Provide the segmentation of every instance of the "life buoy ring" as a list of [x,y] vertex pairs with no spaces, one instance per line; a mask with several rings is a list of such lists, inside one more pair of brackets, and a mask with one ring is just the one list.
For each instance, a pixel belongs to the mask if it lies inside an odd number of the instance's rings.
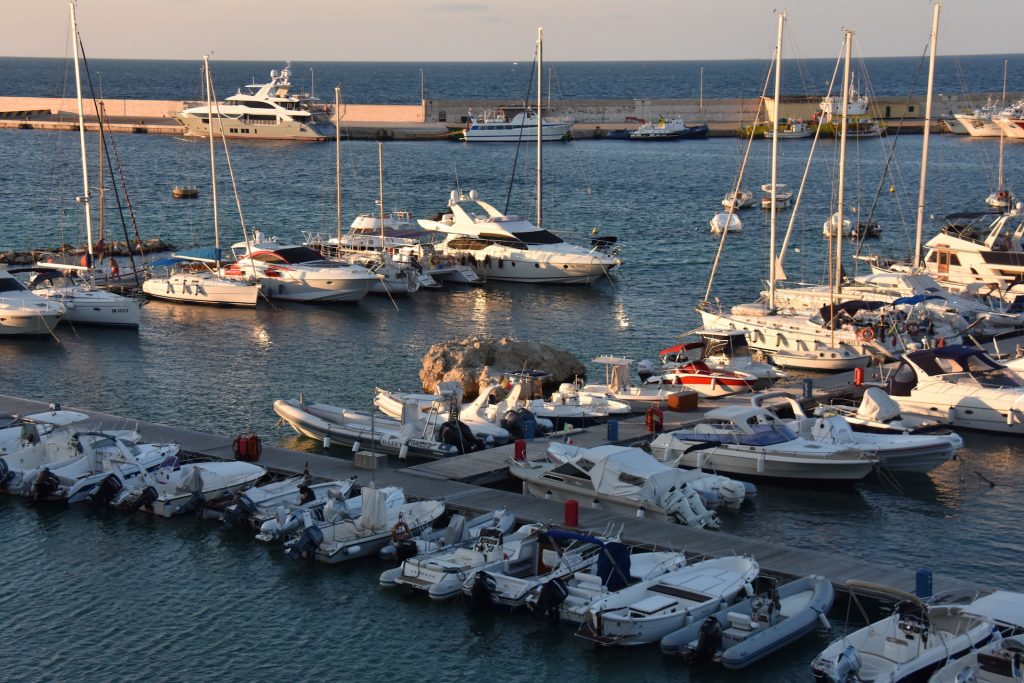
[[857,339],[861,341],[868,342],[874,340],[875,336],[875,332],[873,328],[869,327],[864,327],[857,330],[856,335]]
[[399,520],[393,527],[391,531],[392,540],[397,543],[398,542],[410,540],[412,536],[411,531],[407,523],[403,520]]

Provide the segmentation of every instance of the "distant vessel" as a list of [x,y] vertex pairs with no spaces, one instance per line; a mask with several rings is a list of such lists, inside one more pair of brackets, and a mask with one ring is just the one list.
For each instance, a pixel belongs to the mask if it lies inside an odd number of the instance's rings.
[[[474,116],[470,111],[468,123],[465,128],[456,132],[456,137],[462,141],[491,142],[532,142],[537,138],[538,116],[530,107],[508,119],[504,109],[499,109],[497,113],[488,111],[481,116]],[[556,120],[542,117],[541,122],[543,141],[559,141],[567,137],[573,124],[572,120]]]
[[645,140],[649,141],[660,140],[671,140],[706,137],[709,128],[705,124],[690,126],[686,125],[683,119],[678,116],[668,121],[663,117],[659,117],[657,122],[646,121],[628,135],[630,140]]
[[[849,93],[847,108],[847,125],[846,134],[848,138],[875,137],[882,135],[882,130],[877,121],[869,116],[869,98],[865,95],[859,94],[851,85]],[[820,116],[824,118],[826,123],[833,123],[833,117],[841,116],[843,99],[842,95],[825,97],[820,101]],[[837,123],[834,127],[838,127]]]
[[317,98],[307,95],[289,95],[291,71],[289,62],[282,71],[272,70],[270,83],[245,85],[251,92],[239,91],[222,102],[211,106],[205,103],[186,103],[186,108],[174,116],[186,129],[186,136],[208,136],[210,119],[219,118],[223,125],[224,136],[230,138],[264,140],[294,140],[321,141],[333,139],[334,132],[329,120],[329,107],[320,104]]

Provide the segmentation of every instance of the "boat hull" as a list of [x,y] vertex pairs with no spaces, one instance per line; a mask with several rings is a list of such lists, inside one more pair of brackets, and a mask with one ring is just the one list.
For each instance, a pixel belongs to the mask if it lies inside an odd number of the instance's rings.
[[173,275],[167,278],[149,278],[142,285],[143,292],[150,297],[173,302],[228,306],[256,306],[260,293],[260,285],[247,282],[211,277],[189,275],[183,276]]

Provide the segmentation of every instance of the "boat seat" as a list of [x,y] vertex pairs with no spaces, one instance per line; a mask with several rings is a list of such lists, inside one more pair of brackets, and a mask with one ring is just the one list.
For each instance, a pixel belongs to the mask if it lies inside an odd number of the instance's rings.
[[601,577],[595,574],[584,572],[576,572],[574,576],[577,581],[582,585],[590,587],[598,588],[604,584]]
[[729,612],[727,616],[730,628],[742,631],[751,631],[759,627],[757,622],[752,620],[750,615],[741,613]]
[[637,616],[642,617],[649,616],[673,607],[677,607],[678,602],[666,597],[655,595],[644,599],[635,603],[629,607],[629,612],[631,616]]

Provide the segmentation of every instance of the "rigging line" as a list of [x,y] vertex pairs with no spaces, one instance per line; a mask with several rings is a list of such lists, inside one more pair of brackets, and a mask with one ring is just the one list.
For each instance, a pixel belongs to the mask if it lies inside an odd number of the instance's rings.
[[757,129],[756,123],[764,106],[765,98],[774,69],[775,61],[774,57],[775,51],[773,49],[773,58],[767,71],[762,91],[750,131],[746,150],[742,159],[733,193],[734,201],[730,203],[724,228],[721,235],[709,277],[708,283],[702,304],[708,304],[717,269],[724,247],[728,231],[728,227],[737,208],[739,194],[741,190],[743,176],[746,168],[753,142]]
[[[507,215],[508,213],[511,196],[514,184],[520,149],[522,143],[525,126],[520,126],[517,139],[513,164],[512,173],[510,179],[503,213]],[[524,118],[523,122],[525,123],[525,114],[528,109],[528,105],[532,91],[532,87],[537,65],[537,54],[535,49],[534,59],[532,63],[526,96],[524,100]],[[541,112],[537,111],[537,116],[541,117]]]
[[[865,223],[870,224],[880,197],[887,175],[891,174],[890,167],[893,160],[897,144],[902,136],[897,135],[891,144],[883,168],[882,174],[866,219]],[[903,109],[903,113],[900,120],[901,128],[906,118],[907,111],[909,107],[911,96],[915,89],[924,64],[927,57],[928,48],[926,44],[913,78]],[[855,274],[857,261],[856,257],[860,256],[867,231],[865,230],[859,237],[856,244],[855,256]],[[906,223],[902,223],[905,236],[909,239]]]
[[224,131],[223,118],[219,106],[219,100],[217,99],[213,83],[212,71],[208,69],[207,74],[210,92],[209,96],[214,105],[216,111],[218,126],[226,163],[228,169],[236,205],[241,225],[243,237],[247,242],[249,241],[242,207],[238,191],[235,174],[233,168]]
[[[109,145],[103,145],[111,180],[113,193],[117,204],[118,213],[125,236],[126,248],[131,266],[132,274],[137,286],[141,285],[139,270],[136,265],[128,230],[124,217],[124,211],[113,170],[113,163],[110,158],[110,153],[112,148],[121,180],[121,190],[124,194],[139,250],[139,256],[142,261],[142,244],[134,212],[124,179],[123,169],[111,134]],[[100,110],[91,78],[91,74],[85,52],[84,45],[79,35],[78,41],[92,102],[97,115],[97,120],[101,137],[106,138],[107,131],[104,126],[103,117],[99,115]]]

